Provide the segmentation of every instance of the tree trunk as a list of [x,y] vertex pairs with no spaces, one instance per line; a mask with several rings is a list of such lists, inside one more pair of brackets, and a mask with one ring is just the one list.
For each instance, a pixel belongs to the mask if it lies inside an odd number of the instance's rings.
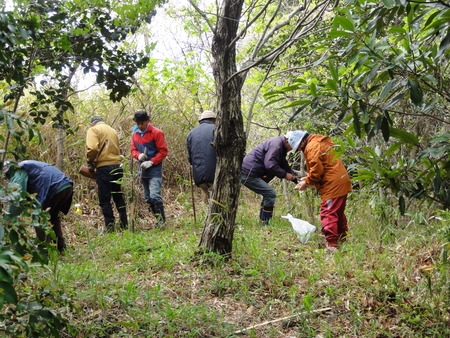
[[214,144],[217,155],[217,162],[213,192],[200,243],[200,252],[215,252],[225,257],[231,257],[233,236],[240,189],[240,175],[242,160],[245,153],[246,138],[244,132],[241,105],[241,91],[245,75],[233,75],[237,72],[236,61],[236,48],[234,40],[237,32],[243,4],[243,0],[224,0],[213,40],[212,51],[214,60],[213,71],[217,89],[218,101],[216,128]]
[[[59,107],[58,112],[60,123],[57,127],[57,131],[56,144],[57,149],[56,160],[56,167],[63,171],[64,171],[64,155],[66,135],[66,127],[64,123],[64,115],[65,109]],[[65,85],[62,91],[63,98],[66,102],[69,98],[69,91],[71,82],[73,77],[78,69],[78,65],[72,68],[66,80]]]
[[66,130],[63,126],[59,126],[55,129],[57,130],[56,143],[57,154],[56,155],[56,161],[55,166],[61,170],[62,171],[64,171],[64,150],[65,146]]

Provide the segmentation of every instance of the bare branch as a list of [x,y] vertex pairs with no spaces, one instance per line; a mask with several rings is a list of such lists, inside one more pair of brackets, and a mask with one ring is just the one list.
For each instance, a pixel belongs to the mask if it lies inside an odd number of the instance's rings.
[[216,30],[215,29],[206,15],[195,3],[194,1],[190,0],[188,0],[189,2],[194,8],[204,19],[208,25],[210,29],[213,34],[216,34]]
[[[268,7],[272,2],[273,1],[267,1],[267,2],[259,12],[260,13],[257,13],[253,19],[247,23],[245,27],[241,30],[241,32],[237,34],[237,35],[230,44],[231,45],[235,44],[238,40],[242,38],[246,33],[248,28],[261,16],[266,12]],[[272,22],[273,18],[273,16],[271,20]]]
[[[321,18],[331,2],[331,0],[325,0],[318,4],[303,17],[298,19],[298,21],[294,28],[293,28],[289,38],[285,40],[278,46],[256,60],[250,59],[246,61],[241,69],[231,76],[232,77],[246,72],[252,68],[266,61],[275,59],[278,57],[302,37],[306,36],[308,32],[315,28]],[[276,33],[276,31],[289,24],[289,20],[287,18],[285,21],[279,24],[270,31],[266,37],[263,44],[258,44],[260,49],[268,40],[271,37]],[[304,7],[297,6],[290,14],[290,18],[294,17],[296,12],[298,14],[299,10]],[[318,14],[308,21],[307,20],[318,10],[320,10]]]
[[[288,25],[290,25],[292,19],[302,10],[304,10],[305,6],[304,5],[300,5],[290,12],[285,20],[281,22],[276,25],[266,34],[264,34],[258,43],[251,57],[255,57],[256,55],[267,42],[270,38],[274,36],[277,31],[284,27]],[[278,13],[274,13],[275,16]],[[280,4],[281,6],[281,1]]]

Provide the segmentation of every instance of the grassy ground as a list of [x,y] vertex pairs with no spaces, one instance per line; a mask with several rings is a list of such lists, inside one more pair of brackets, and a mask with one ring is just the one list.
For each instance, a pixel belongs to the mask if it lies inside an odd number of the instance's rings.
[[[208,265],[194,257],[200,237],[205,206],[197,205],[198,222],[194,224],[187,196],[178,195],[177,201],[167,207],[168,227],[162,231],[150,228],[150,217],[146,212],[138,215],[135,231],[103,235],[97,233],[97,225],[101,219],[96,209],[81,215],[70,215],[65,221],[69,249],[66,255],[57,259],[46,269],[39,269],[27,280],[27,285],[48,290],[57,296],[53,303],[71,325],[62,335],[102,337],[111,336],[224,337],[241,335],[255,337],[395,337],[450,336],[448,265],[443,265],[441,255],[449,226],[443,219],[429,220],[420,213],[399,222],[378,211],[375,215],[366,197],[353,193],[347,207],[350,228],[350,239],[338,253],[329,255],[324,249],[324,240],[318,231],[305,246],[300,243],[288,221],[280,218],[288,209],[280,196],[274,222],[268,226],[261,226],[258,221],[258,201],[251,195],[242,199],[235,230],[232,259],[225,263],[218,257],[209,257],[214,264]],[[318,200],[310,194],[295,198],[289,211],[295,216],[310,219],[317,210]]]

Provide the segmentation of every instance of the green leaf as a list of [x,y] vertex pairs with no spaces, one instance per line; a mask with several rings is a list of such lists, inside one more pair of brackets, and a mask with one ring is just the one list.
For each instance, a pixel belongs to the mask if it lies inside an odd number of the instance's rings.
[[312,100],[308,99],[303,99],[301,100],[297,100],[288,104],[284,105],[283,108],[296,107],[304,104],[308,104],[312,103]]
[[442,183],[442,179],[440,173],[440,171],[437,167],[436,174],[436,175],[433,179],[432,183],[434,191],[435,194],[439,194],[441,189]]
[[331,59],[329,62],[329,70],[331,75],[333,79],[333,80],[337,82],[339,78],[338,71],[333,61]]
[[394,105],[399,102],[404,98],[405,94],[406,93],[400,93],[400,94],[396,96],[386,104],[383,108],[383,110],[387,110]]
[[413,134],[404,130],[399,129],[391,127],[390,126],[390,131],[389,129],[390,136],[396,138],[405,142],[409,144],[415,145],[419,145],[419,141],[417,137]]
[[4,281],[0,281],[0,299],[4,302],[12,304],[16,304],[18,299],[16,292],[12,284],[8,283]]
[[418,105],[422,104],[423,100],[423,94],[419,84],[418,81],[412,79],[408,79],[408,83],[410,90],[410,96],[413,103],[413,104]]
[[358,137],[361,137],[361,127],[359,119],[359,116],[356,110],[357,109],[353,110],[353,122],[355,133]]
[[390,33],[395,33],[393,34],[397,33],[402,34],[406,33],[406,30],[404,28],[398,27],[391,27],[389,30]]
[[338,30],[334,30],[336,31],[332,31],[327,34],[331,37],[334,38],[345,36],[348,36],[352,34],[351,32],[344,31]]
[[328,77],[327,82],[328,87],[336,92],[338,92],[338,88],[337,83],[335,80],[329,78]]
[[384,99],[391,91],[396,81],[395,80],[391,80],[386,83],[379,96],[379,99]]
[[373,78],[377,73],[379,68],[380,68],[381,64],[377,64],[369,73],[364,79],[362,83],[366,85],[370,83]]
[[450,43],[450,28],[449,28],[446,35],[441,42],[439,48],[438,56],[439,54],[439,56],[443,54],[448,47]]
[[387,118],[383,116],[383,118],[381,124],[381,129],[384,140],[387,142],[389,141],[389,135],[390,137],[389,128],[389,123]]
[[344,30],[353,32],[355,29],[353,22],[348,19],[348,18],[340,16],[337,16],[334,21],[340,25]]
[[294,121],[295,117],[308,106],[309,106],[309,104],[305,104],[301,106],[297,109],[289,120],[289,122],[290,122]]
[[4,267],[0,266],[0,280],[11,284],[13,281],[13,277],[11,275]]
[[311,82],[309,87],[310,91],[310,94],[315,97],[317,96],[317,88],[315,83],[313,82]]
[[353,70],[355,71],[361,67],[361,66],[365,64],[365,63],[369,58],[369,56],[367,55],[365,55],[359,59],[356,64]]
[[389,9],[394,7],[395,5],[395,0],[382,0],[382,1],[386,8],[387,7]]
[[[393,144],[386,150],[386,151],[384,155],[385,158],[388,158],[394,154],[394,153],[402,144],[401,142],[397,142]],[[391,137],[393,136],[391,135],[390,135]]]

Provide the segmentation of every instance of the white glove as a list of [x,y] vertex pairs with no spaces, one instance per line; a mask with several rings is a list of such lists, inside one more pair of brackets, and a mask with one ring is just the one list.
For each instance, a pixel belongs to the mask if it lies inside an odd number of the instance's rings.
[[138,159],[139,161],[143,161],[147,160],[147,155],[143,153],[142,153],[138,155]]
[[153,162],[151,161],[146,161],[141,164],[141,168],[144,170],[150,168],[153,164]]

